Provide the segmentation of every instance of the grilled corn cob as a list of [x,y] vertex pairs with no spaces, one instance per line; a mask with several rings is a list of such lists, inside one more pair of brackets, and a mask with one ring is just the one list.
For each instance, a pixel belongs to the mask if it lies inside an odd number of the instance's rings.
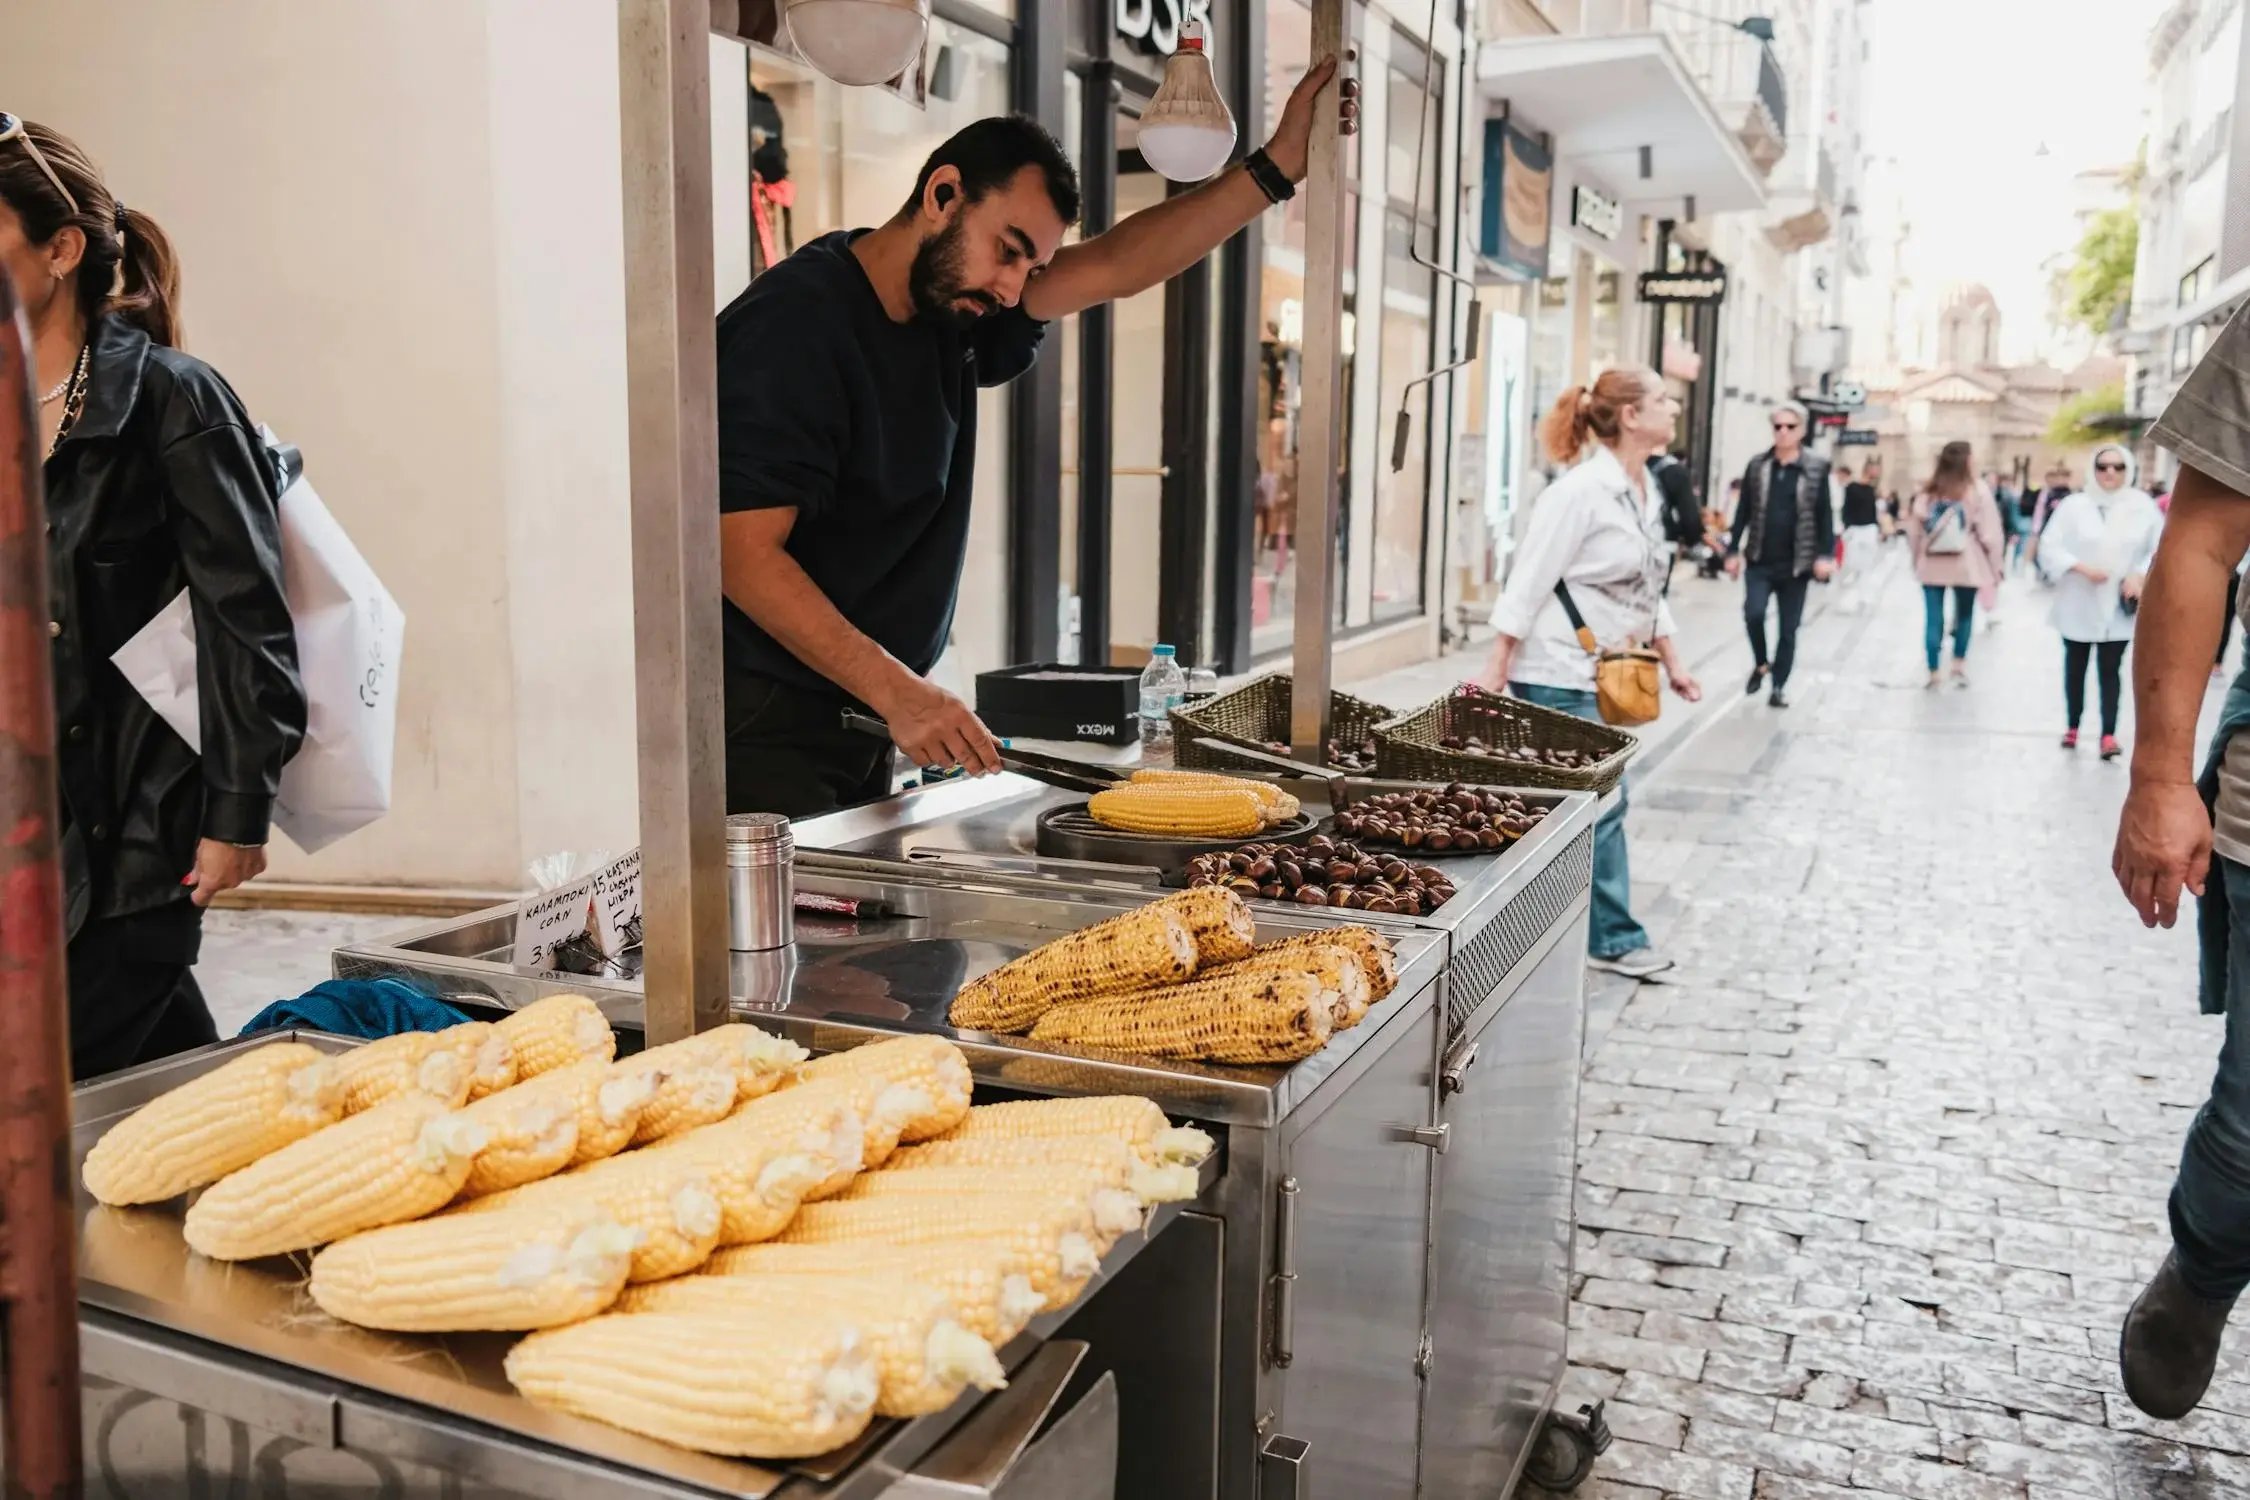
[[1195,887],[1163,898],[1154,905],[1175,912],[1187,923],[1195,939],[1198,953],[1197,971],[1247,958],[1256,951],[1256,925],[1253,913],[1239,894],[1223,886]]
[[1336,943],[1307,943],[1257,952],[1246,959],[1197,976],[1195,984],[1257,976],[1311,974],[1334,998],[1333,1031],[1345,1030],[1359,1022],[1371,1007],[1372,995],[1364,961],[1351,947]]
[[624,1288],[638,1233],[602,1215],[564,1209],[487,1215],[455,1214],[356,1233],[319,1252],[312,1260],[308,1292],[329,1315],[364,1327],[411,1332],[536,1329],[577,1321],[607,1309]]
[[88,1152],[81,1173],[86,1189],[98,1202],[115,1205],[158,1202],[215,1181],[338,1120],[343,1088],[332,1059],[305,1043],[277,1042],[261,1046],[161,1095],[111,1127]]
[[1232,976],[1128,996],[1100,997],[1053,1007],[1029,1033],[1036,1040],[1159,1057],[1240,1065],[1272,1065],[1298,1060],[1320,1050],[1332,1034],[1339,996],[1303,971]]
[[1185,1201],[1198,1195],[1198,1175],[1195,1165],[1149,1162],[1122,1140],[1112,1137],[1088,1135],[1002,1139],[943,1140],[899,1150],[878,1177],[912,1174],[946,1178],[954,1168],[994,1168],[1021,1169],[1066,1165],[1090,1169],[1104,1185],[1130,1190],[1145,1203]]
[[985,1194],[1048,1193],[1077,1195],[1083,1199],[1099,1231],[1111,1241],[1144,1227],[1143,1199],[1128,1186],[1110,1181],[1099,1168],[1064,1162],[1032,1165],[932,1167],[904,1172],[885,1170],[861,1175],[835,1201],[860,1202],[899,1198]]
[[775,1240],[785,1244],[863,1243],[919,1246],[968,1239],[998,1240],[1006,1246],[1005,1269],[1025,1276],[1050,1311],[1068,1305],[1097,1270],[1107,1242],[1094,1222],[1084,1194],[1035,1192],[941,1197],[909,1196],[857,1202],[808,1203]]
[[461,1054],[470,1071],[469,1101],[474,1101],[509,1087],[517,1081],[517,1069],[513,1050],[507,1038],[492,1023],[468,1022],[439,1032],[439,1040]]
[[1340,946],[1350,949],[1359,959],[1368,981],[1370,1003],[1380,1003],[1396,989],[1398,972],[1395,946],[1389,938],[1367,926],[1354,924],[1301,935],[1267,944],[1258,949],[1258,956],[1276,955],[1314,946]]
[[1268,826],[1293,820],[1302,810],[1297,798],[1266,781],[1202,771],[1155,768],[1135,770],[1130,779],[1132,785],[1164,787],[1179,789],[1238,789],[1250,791],[1259,798]]
[[951,1004],[949,1020],[957,1028],[1010,1032],[1025,1029],[1053,1003],[1097,994],[1141,989],[1183,981],[1195,971],[1199,957],[1193,930],[1177,912],[1158,903],[1124,914],[1057,939],[963,986]]
[[970,1385],[989,1392],[1007,1384],[993,1346],[957,1321],[949,1297],[928,1285],[894,1275],[774,1278],[696,1275],[630,1289],[620,1297],[617,1311],[673,1313],[736,1312],[760,1316],[804,1310],[834,1315],[858,1327],[876,1364],[880,1386],[875,1411],[880,1417],[909,1418],[944,1410]]
[[873,1360],[855,1328],[840,1319],[799,1313],[756,1314],[704,1309],[694,1314],[605,1314],[574,1325],[530,1334],[506,1356],[506,1373],[519,1392],[534,1402],[702,1451],[765,1459],[808,1457],[832,1451],[860,1435],[870,1419],[880,1386]]
[[351,1116],[408,1093],[426,1094],[451,1109],[465,1103],[472,1081],[472,1066],[451,1043],[441,1042],[442,1033],[423,1031],[387,1036],[353,1049],[339,1058],[337,1066],[343,1081],[343,1114]]
[[590,1058],[607,1063],[615,1057],[615,1034],[594,1001],[578,994],[546,996],[495,1023],[496,1029],[508,1040],[521,1082]]
[[807,1197],[834,1177],[848,1184],[864,1148],[864,1129],[848,1091],[826,1087],[789,1090],[790,1099],[774,1096],[772,1108],[746,1112],[630,1154],[618,1163],[679,1160],[701,1173],[720,1203],[719,1244],[740,1245],[764,1241],[784,1227]]
[[633,1232],[628,1279],[636,1283],[679,1275],[700,1266],[719,1245],[726,1215],[704,1160],[684,1153],[633,1152],[461,1205],[446,1217],[493,1216],[531,1212],[573,1212],[614,1222]]
[[551,1088],[541,1089],[526,1085],[506,1089],[469,1104],[462,1113],[488,1131],[487,1144],[477,1153],[460,1194],[465,1198],[482,1197],[565,1171],[576,1154],[579,1124],[576,1102]]
[[1099,823],[1119,831],[1183,838],[1228,838],[1254,834],[1267,825],[1264,805],[1255,792],[1245,789],[1217,788],[1184,788],[1132,785],[1095,794],[1088,802],[1088,813]]
[[1086,1097],[1022,1100],[973,1107],[960,1126],[943,1142],[929,1149],[953,1149],[973,1142],[1036,1139],[1080,1135],[1102,1135],[1123,1140],[1149,1161],[1197,1166],[1216,1148],[1210,1135],[1195,1127],[1175,1127],[1153,1101],[1135,1094]]
[[831,1054],[807,1065],[802,1071],[809,1082],[833,1078],[877,1078],[891,1085],[920,1090],[932,1107],[905,1124],[898,1137],[903,1144],[935,1139],[959,1124],[971,1105],[973,1082],[966,1055],[949,1041],[934,1036],[902,1036]]
[[458,1192],[487,1136],[482,1125],[426,1096],[408,1094],[293,1143],[212,1185],[189,1207],[182,1229],[189,1246],[212,1259],[240,1260],[310,1248],[365,1230],[420,1217],[440,1208]]
[[848,1275],[895,1275],[945,1293],[962,1325],[997,1348],[1015,1337],[1042,1308],[1045,1300],[1023,1273],[1007,1270],[1008,1251],[1003,1241],[964,1240],[929,1245],[893,1246],[851,1242],[827,1244],[754,1244],[720,1249],[705,1264],[700,1275],[756,1277],[780,1281]]

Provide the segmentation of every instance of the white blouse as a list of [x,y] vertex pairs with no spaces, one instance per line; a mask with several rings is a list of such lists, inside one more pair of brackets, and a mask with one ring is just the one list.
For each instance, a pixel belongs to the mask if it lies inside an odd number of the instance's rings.
[[[2107,498],[2106,504],[2090,493],[2073,494],[2059,503],[2039,536],[2037,561],[2041,574],[2055,584],[2055,596],[2050,619],[2066,640],[2098,643],[2131,639],[2135,619],[2122,608],[2121,584],[2128,575],[2145,575],[2153,561],[2164,520],[2153,500],[2139,489],[2127,489]],[[2098,584],[2070,570],[2081,563],[2106,572],[2107,580]]]
[[1662,532],[1661,490],[1647,475],[1636,489],[1612,449],[1597,445],[1593,455],[1563,475],[1536,498],[1508,580],[1490,620],[1495,629],[1522,642],[1512,666],[1511,680],[1590,692],[1594,686],[1594,659],[1581,646],[1554,591],[1557,581],[1567,582],[1574,602],[1603,649],[1616,649],[1672,635],[1675,626],[1663,591],[1672,551]]

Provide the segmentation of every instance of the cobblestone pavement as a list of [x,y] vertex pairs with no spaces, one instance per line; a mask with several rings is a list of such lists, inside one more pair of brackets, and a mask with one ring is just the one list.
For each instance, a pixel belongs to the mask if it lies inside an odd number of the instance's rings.
[[1999,629],[1978,632],[1970,692],[1921,689],[1919,596],[1895,562],[1868,614],[1832,614],[1809,627],[1792,710],[1733,698],[1636,789],[1631,837],[1643,908],[1680,965],[1676,983],[1633,990],[1590,1042],[1580,1135],[1579,1222],[1568,1404],[1603,1397],[1617,1441],[1580,1494],[1588,1500],[2205,1500],[2250,1495],[2250,1335],[2237,1329],[2206,1409],[2181,1425],[2145,1420],[2125,1402],[2114,1367],[2118,1319],[2165,1246],[2163,1206],[2185,1125],[2204,1095],[2220,1031],[2195,1011],[2189,935],[2142,931],[2106,873],[2123,767],[2060,751],[2059,650],[2035,591],[2012,585]]

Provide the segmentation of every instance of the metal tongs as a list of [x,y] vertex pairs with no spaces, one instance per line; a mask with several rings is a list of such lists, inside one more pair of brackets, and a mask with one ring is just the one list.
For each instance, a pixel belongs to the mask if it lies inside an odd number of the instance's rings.
[[[1012,748],[1004,741],[995,741],[1003,768],[1061,789],[1092,794],[1109,790],[1129,780],[1129,774],[1107,767]],[[873,715],[847,709],[842,712],[841,723],[845,728],[885,740],[892,738],[887,722]]]

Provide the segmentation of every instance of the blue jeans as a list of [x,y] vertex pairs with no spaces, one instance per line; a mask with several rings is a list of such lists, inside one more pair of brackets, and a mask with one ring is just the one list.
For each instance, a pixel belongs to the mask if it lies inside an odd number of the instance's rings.
[[[1620,780],[1616,803],[1600,817],[1595,829],[1589,953],[1596,958],[1614,958],[1650,945],[1649,935],[1630,910],[1630,875],[1625,823],[1628,808],[1625,782]],[[1596,693],[1513,681],[1508,690],[1525,701],[1600,723]]]
[[[1943,585],[1924,585],[1925,615],[1925,651],[1929,670],[1934,673],[1939,670],[1945,629],[1945,596],[1949,590]],[[1978,589],[1968,586],[1953,586],[1950,590],[1954,597],[1953,657],[1956,662],[1964,661],[1969,653]]]
[[2230,1299],[2250,1287],[2250,868],[2223,858],[2217,861],[2230,907],[2225,1035],[2209,1098],[2190,1126],[2169,1205],[2171,1228],[2184,1279],[2198,1295],[2215,1300]]

